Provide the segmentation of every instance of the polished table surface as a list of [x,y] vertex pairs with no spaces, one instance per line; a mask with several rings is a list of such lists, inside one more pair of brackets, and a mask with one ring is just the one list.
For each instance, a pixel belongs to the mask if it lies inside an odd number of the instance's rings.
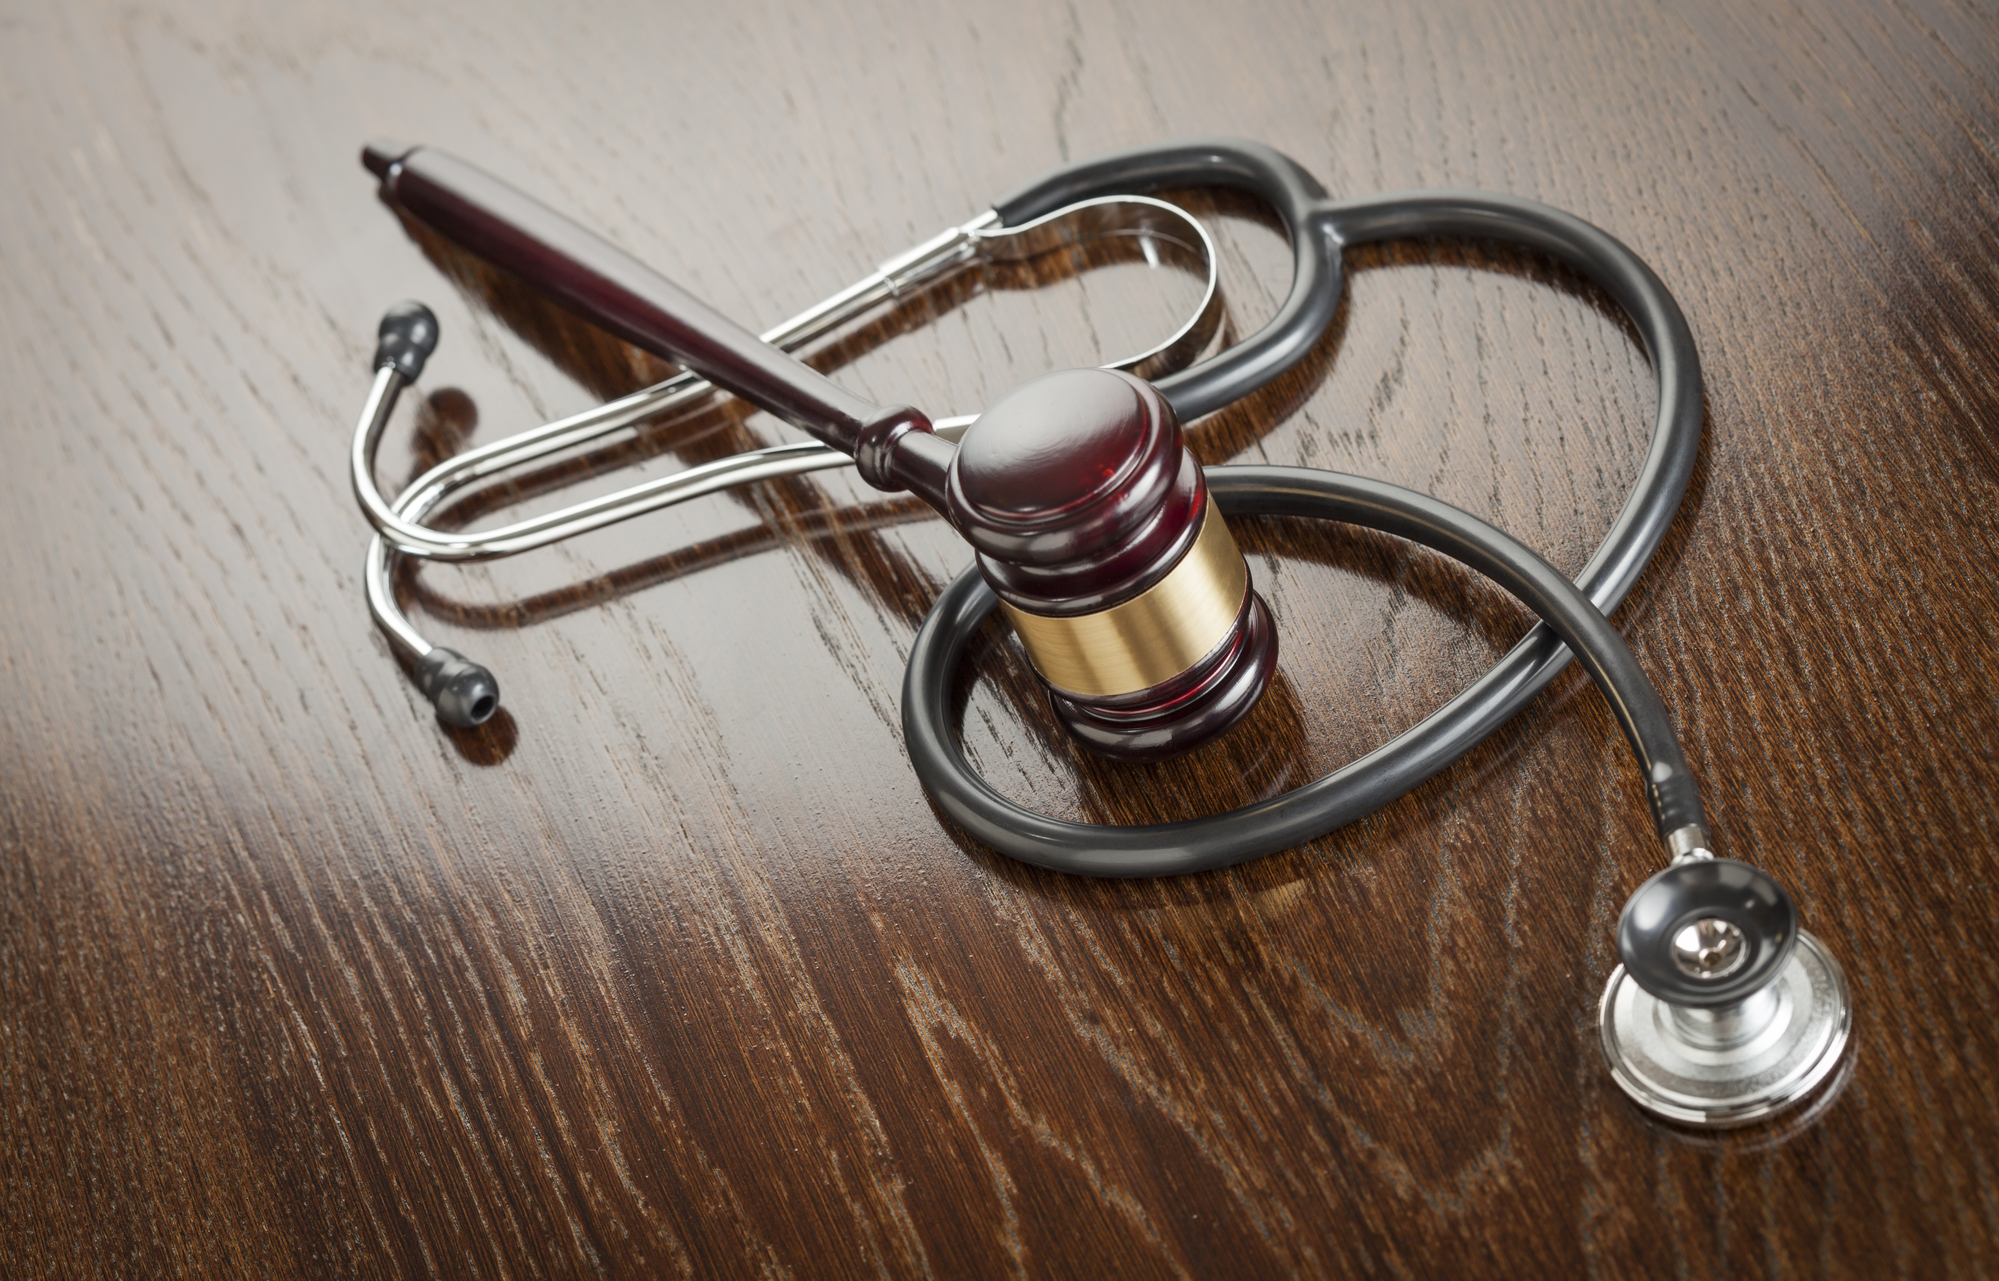
[[[168,5],[18,0],[0,20],[0,424],[0,1272],[15,1275],[307,1274],[908,1276],[1975,1275],[1999,1270],[1998,894],[1999,20],[1968,3],[1193,4]],[[1768,867],[1847,969],[1858,1006],[1851,1074],[1805,1122],[1705,1138],[1647,1122],[1609,1080],[1593,1028],[1617,909],[1658,862],[1629,756],[1600,698],[1574,668],[1478,751],[1367,821],[1235,871],[1165,881],[1091,882],[1032,871],[967,841],[925,800],[900,746],[900,669],[927,604],[969,557],[939,521],[836,472],[710,498],[516,560],[404,577],[419,623],[499,674],[506,710],[476,733],[441,728],[368,620],[360,583],[366,532],[343,471],[379,312],[406,295],[438,309],[444,344],[388,435],[382,479],[658,378],[663,370],[397,220],[356,160],[371,135],[442,145],[544,196],[747,324],[773,323],[1056,162],[1194,133],[1267,140],[1344,193],[1473,186],[1549,201],[1610,230],[1653,264],[1686,309],[1707,369],[1707,431],[1696,479],[1663,550],[1615,618],[1676,715],[1722,850]],[[1323,466],[1396,481],[1469,508],[1578,571],[1623,499],[1651,426],[1651,369],[1607,299],[1531,253],[1451,241],[1353,252],[1349,303],[1310,360],[1272,389],[1190,429],[1201,458]],[[1240,534],[1283,633],[1280,682],[1243,729],[1182,761],[1138,769],[1086,760],[1058,734],[1007,634],[975,642],[960,684],[967,751],[1008,795],[1058,814],[1121,822],[1205,813],[1309,779],[1386,742],[1477,676],[1527,625],[1511,598],[1429,552],[1339,526],[1243,521]],[[1188,278],[1126,265],[965,280],[816,354],[857,391],[957,411],[1154,331]],[[487,524],[797,432],[724,397],[461,504],[454,518]],[[1251,202],[1192,195],[1219,236],[1233,331],[1268,317],[1286,282],[1285,242]]]

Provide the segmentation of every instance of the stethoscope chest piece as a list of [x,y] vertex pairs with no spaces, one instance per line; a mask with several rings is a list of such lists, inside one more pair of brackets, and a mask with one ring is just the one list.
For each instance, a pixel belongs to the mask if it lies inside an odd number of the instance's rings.
[[1696,858],[1666,869],[1633,896],[1619,925],[1619,947],[1624,960],[1611,974],[1599,1008],[1599,1034],[1614,1080],[1640,1107],[1668,1121],[1705,1127],[1747,1126],[1800,1104],[1832,1076],[1850,1039],[1853,1006],[1841,967],[1817,939],[1797,927],[1789,897],[1760,871],[1732,860]]

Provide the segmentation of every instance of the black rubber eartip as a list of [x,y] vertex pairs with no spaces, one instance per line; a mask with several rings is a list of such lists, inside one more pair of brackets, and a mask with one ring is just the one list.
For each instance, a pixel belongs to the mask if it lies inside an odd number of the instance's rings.
[[415,381],[420,375],[428,356],[434,352],[440,337],[439,325],[435,316],[423,303],[405,300],[391,307],[385,312],[378,328],[378,343],[373,367],[378,370],[392,365],[409,381]]
[[1639,986],[1668,1004],[1700,1008],[1733,1005],[1772,983],[1790,957],[1799,937],[1795,906],[1784,888],[1760,869],[1732,859],[1702,859],[1677,864],[1650,878],[1629,900],[1620,918],[1616,940],[1626,971]]
[[361,156],[364,167],[381,179],[386,180],[390,169],[415,149],[411,146],[387,140],[375,139],[365,144]]
[[499,707],[499,693],[496,680],[489,670],[450,649],[436,647],[417,662],[415,674],[418,686],[436,707],[439,718],[447,724],[463,728],[475,727],[490,719]]

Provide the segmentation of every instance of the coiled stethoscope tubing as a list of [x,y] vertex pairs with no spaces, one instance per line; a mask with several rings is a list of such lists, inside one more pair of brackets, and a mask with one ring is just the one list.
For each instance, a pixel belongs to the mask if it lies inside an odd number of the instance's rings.
[[[1317,781],[1225,813],[1160,825],[1105,825],[1069,822],[1032,811],[1002,796],[970,769],[950,719],[952,676],[965,647],[998,600],[974,569],[958,577],[939,599],[917,635],[906,670],[902,704],[907,750],[925,788],[952,819],[978,840],[1024,862],[1067,873],[1103,877],[1154,877],[1227,867],[1301,844],[1374,811],[1408,790],[1400,781],[1436,759],[1399,740]],[[1706,827],[1701,801],[1665,707],[1621,637],[1581,591],[1524,543],[1448,504],[1391,484],[1319,469],[1272,466],[1207,467],[1209,489],[1227,516],[1273,515],[1329,519],[1394,534],[1437,550],[1490,578],[1531,608],[1583,663],[1608,702],[1638,761],[1658,834],[1663,841],[1682,829]]]

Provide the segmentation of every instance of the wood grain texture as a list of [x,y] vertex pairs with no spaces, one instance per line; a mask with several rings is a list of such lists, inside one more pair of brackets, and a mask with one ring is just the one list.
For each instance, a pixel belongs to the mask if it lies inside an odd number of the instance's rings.
[[[10,1275],[1516,1276],[1973,1276],[1999,1271],[1998,648],[1999,20],[1957,0],[1507,5],[744,4],[193,6],[16,0],[0,18],[0,1114],[0,1271]],[[476,734],[442,730],[369,624],[344,451],[381,308],[411,294],[437,307],[445,341],[384,452],[384,479],[655,377],[658,368],[408,230],[377,202],[354,156],[371,134],[435,142],[539,193],[745,323],[771,323],[1063,158],[1188,133],[1241,133],[1287,150],[1339,192],[1470,185],[1549,201],[1609,229],[1653,264],[1686,308],[1707,368],[1709,430],[1694,491],[1619,621],[1677,717],[1722,845],[1783,878],[1856,987],[1852,1076],[1812,1124],[1701,1140],[1645,1122],[1609,1082],[1593,1034],[1616,909],[1654,865],[1638,784],[1604,705],[1574,671],[1468,759],[1366,822],[1227,875],[1100,884],[1031,872],[964,841],[928,805],[901,752],[897,694],[914,627],[967,554],[933,518],[834,473],[694,503],[511,562],[409,576],[419,622],[499,673],[507,711]],[[1620,503],[1650,426],[1651,373],[1604,300],[1532,255],[1449,242],[1356,253],[1347,309],[1299,373],[1189,432],[1202,457],[1332,466],[1435,492],[1579,569]],[[1138,769],[1085,760],[1057,734],[1010,639],[976,645],[962,683],[968,750],[1007,794],[1059,814],[1116,822],[1202,813],[1303,781],[1386,740],[1474,678],[1526,625],[1512,601],[1431,554],[1340,528],[1244,521],[1239,534],[1284,634],[1279,682],[1245,728],[1183,761]],[[949,413],[1149,332],[1172,286],[1117,270],[1033,290],[971,285],[818,354],[856,392]],[[722,400],[459,508],[488,522],[791,433]],[[1282,296],[1286,249],[1254,207],[1208,199],[1238,333]]]

